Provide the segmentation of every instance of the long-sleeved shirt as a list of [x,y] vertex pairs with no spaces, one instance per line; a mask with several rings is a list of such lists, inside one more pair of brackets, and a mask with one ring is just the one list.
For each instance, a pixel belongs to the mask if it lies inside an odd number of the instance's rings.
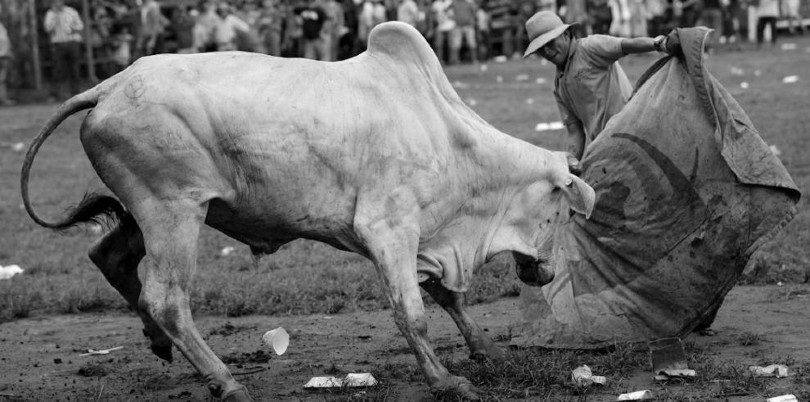
[[0,58],[7,57],[11,55],[11,49],[10,40],[6,29],[1,22],[0,25]]
[[84,25],[76,10],[68,6],[64,6],[59,10],[49,9],[46,13],[44,23],[44,30],[50,34],[51,43],[63,43],[73,41],[81,41],[81,32],[84,28]]

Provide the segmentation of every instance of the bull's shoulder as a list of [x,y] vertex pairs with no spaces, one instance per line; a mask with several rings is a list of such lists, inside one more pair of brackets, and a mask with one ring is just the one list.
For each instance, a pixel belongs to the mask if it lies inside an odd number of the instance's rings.
[[424,37],[413,27],[406,23],[393,21],[377,25],[370,33],[368,43],[368,52],[372,55],[387,56],[401,65],[408,65],[435,71],[441,71],[441,66],[434,52]]

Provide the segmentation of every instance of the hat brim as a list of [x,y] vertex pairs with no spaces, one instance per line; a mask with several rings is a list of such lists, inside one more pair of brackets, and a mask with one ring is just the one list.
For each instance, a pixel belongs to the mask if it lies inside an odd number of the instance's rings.
[[532,40],[524,53],[523,57],[525,58],[534,53],[549,42],[562,34],[566,30],[577,23],[573,23],[571,24],[564,24],[545,33]]

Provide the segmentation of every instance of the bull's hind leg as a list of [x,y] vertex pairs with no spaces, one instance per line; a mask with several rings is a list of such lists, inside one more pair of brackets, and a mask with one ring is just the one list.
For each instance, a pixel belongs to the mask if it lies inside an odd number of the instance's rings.
[[488,360],[501,361],[505,359],[505,354],[481,329],[477,324],[469,315],[465,307],[466,299],[465,293],[454,292],[444,287],[438,280],[432,278],[422,283],[421,285],[441,307],[445,309],[454,321],[465,339],[470,350],[470,358],[474,360]]
[[139,301],[140,308],[149,314],[189,361],[208,382],[208,388],[212,395],[223,400],[242,401],[250,400],[245,387],[236,382],[227,368],[203,340],[193,322],[190,310],[188,288],[196,267],[198,235],[205,215],[205,208],[190,202],[174,202],[168,207],[161,205],[152,205],[141,214],[135,213],[143,232],[146,253],[142,263],[144,272],[143,285]]
[[144,334],[151,339],[151,349],[156,356],[168,361],[172,361],[172,345],[171,341],[150,316],[138,308],[138,301],[142,286],[138,274],[137,268],[145,254],[142,234],[136,223],[128,214],[118,224],[114,229],[102,237],[90,250],[89,257],[93,263],[97,266],[108,281],[124,298],[139,315],[144,324]]

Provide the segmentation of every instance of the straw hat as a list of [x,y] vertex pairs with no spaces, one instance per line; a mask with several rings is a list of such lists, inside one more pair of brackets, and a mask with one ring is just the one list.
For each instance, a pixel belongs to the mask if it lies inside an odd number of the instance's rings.
[[524,57],[531,55],[546,44],[566,31],[570,27],[577,23],[568,24],[564,24],[556,13],[549,11],[540,11],[527,20],[525,25],[528,36],[531,41],[524,54]]

